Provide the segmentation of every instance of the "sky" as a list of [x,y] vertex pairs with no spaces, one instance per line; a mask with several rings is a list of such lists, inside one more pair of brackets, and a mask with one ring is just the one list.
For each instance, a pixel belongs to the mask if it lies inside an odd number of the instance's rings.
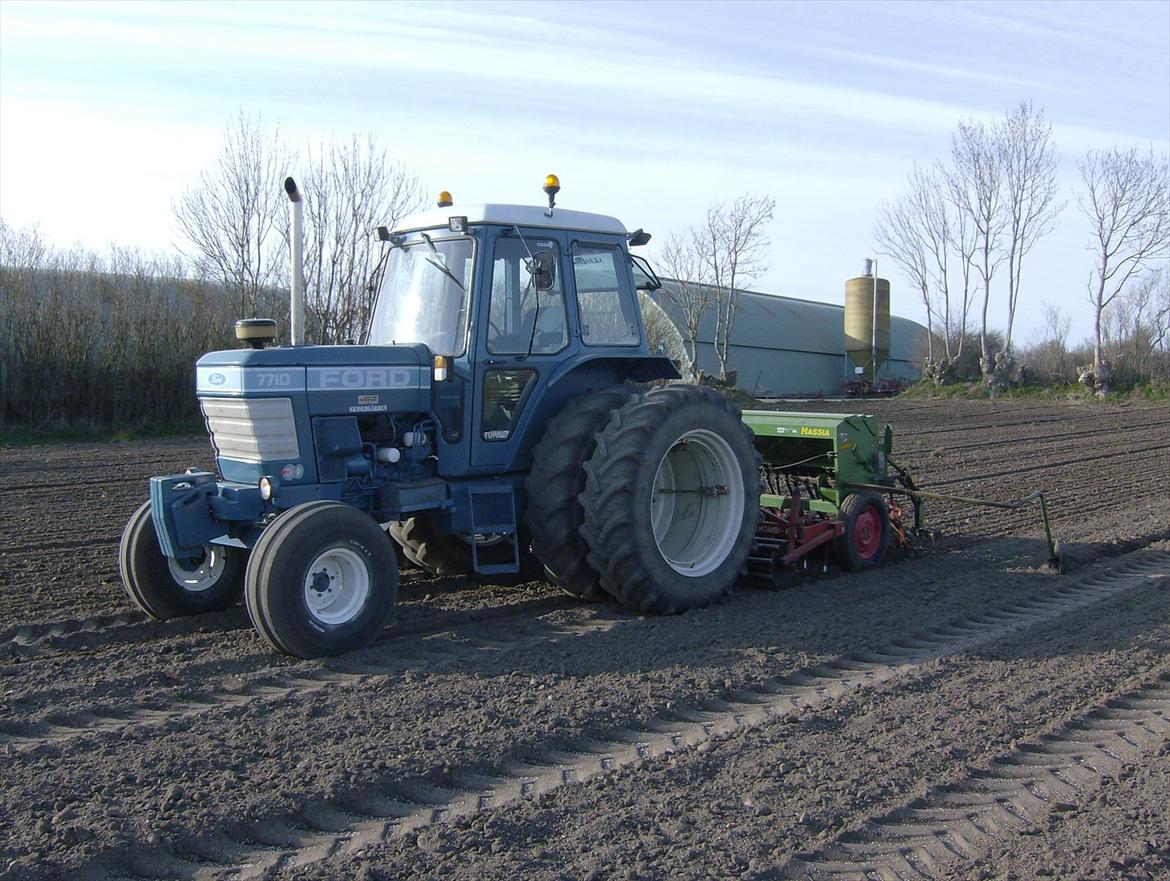
[[[1077,159],[1088,149],[1135,146],[1170,151],[1170,2],[888,2],[294,3],[64,3],[0,0],[0,217],[11,226],[38,225],[50,243],[102,249],[112,243],[167,253],[181,244],[171,205],[218,153],[226,125],[241,112],[276,122],[293,145],[369,132],[417,174],[429,194],[449,189],[458,202],[543,203],[543,175],[559,174],[561,207],[610,214],[657,237],[700,222],[710,204],[750,192],[776,199],[767,270],[754,289],[841,304],[845,282],[874,251],[873,225],[881,203],[896,195],[912,165],[945,157],[960,119],[991,121],[1027,98],[1053,123],[1064,209],[1057,227],[1025,260],[1016,335],[1025,341],[1038,332],[1041,301],[1059,305],[1072,317],[1074,341],[1090,333],[1088,225],[1077,206]],[[924,309],[910,285],[879,257],[879,275],[891,277],[893,312],[924,322]],[[990,323],[1006,325],[1006,293],[996,288]]]

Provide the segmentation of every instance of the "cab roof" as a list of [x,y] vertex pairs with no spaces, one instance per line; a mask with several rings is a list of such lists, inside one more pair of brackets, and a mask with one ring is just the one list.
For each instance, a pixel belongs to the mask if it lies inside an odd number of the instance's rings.
[[626,235],[627,231],[622,222],[612,216],[555,208],[551,217],[546,215],[546,207],[499,204],[478,204],[474,205],[453,205],[448,207],[431,209],[405,218],[394,227],[394,232],[403,232],[447,226],[449,217],[466,216],[469,225],[480,224],[497,224],[507,226],[540,227],[612,234]]

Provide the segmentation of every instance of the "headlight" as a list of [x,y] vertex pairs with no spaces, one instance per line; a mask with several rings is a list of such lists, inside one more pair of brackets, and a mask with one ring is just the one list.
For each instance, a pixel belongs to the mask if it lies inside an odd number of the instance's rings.
[[261,497],[266,501],[270,500],[274,494],[275,486],[273,482],[267,475],[259,479],[259,489]]

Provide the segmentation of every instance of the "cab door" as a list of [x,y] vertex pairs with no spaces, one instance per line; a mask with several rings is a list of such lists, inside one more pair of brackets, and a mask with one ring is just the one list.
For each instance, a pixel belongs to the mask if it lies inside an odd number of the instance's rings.
[[[536,229],[504,230],[495,238],[483,279],[485,296],[479,297],[476,346],[477,356],[473,374],[475,404],[471,416],[470,466],[474,469],[505,466],[513,460],[536,401],[553,370],[562,361],[572,341],[565,292],[566,239],[563,233]],[[537,281],[550,264],[554,268],[550,287],[542,291]]]

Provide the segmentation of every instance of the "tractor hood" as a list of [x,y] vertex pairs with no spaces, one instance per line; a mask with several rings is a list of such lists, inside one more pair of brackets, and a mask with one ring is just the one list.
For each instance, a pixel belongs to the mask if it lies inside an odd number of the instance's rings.
[[318,478],[314,428],[321,419],[406,415],[413,419],[430,411],[431,355],[426,345],[397,346],[307,346],[219,351],[206,354],[196,364],[197,393],[216,452],[221,474],[228,481],[254,483],[261,475],[286,474],[284,482],[312,482]]
[[396,346],[308,346],[226,350],[207,353],[196,364],[197,394],[201,397],[245,396],[249,397],[308,393],[310,402],[325,406],[334,412],[362,412],[355,407],[365,404],[382,411],[389,410],[426,410],[429,397],[431,354],[425,345],[417,344]]

